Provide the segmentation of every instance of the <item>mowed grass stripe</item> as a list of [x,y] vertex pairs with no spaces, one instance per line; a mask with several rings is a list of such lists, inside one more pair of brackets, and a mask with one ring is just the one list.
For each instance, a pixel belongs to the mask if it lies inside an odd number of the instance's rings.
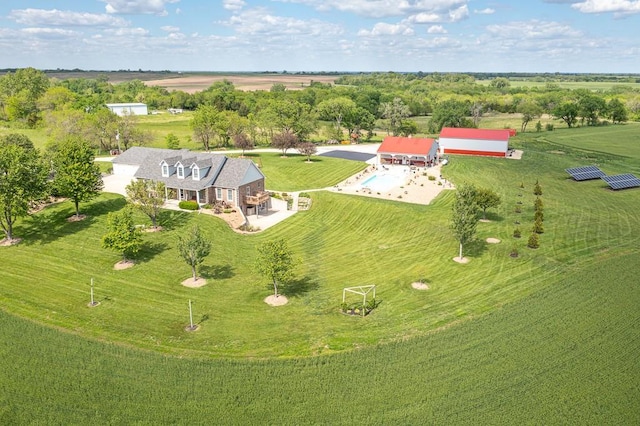
[[[198,422],[216,415],[220,423],[242,423],[259,415],[264,423],[346,423],[355,417],[372,422],[395,423],[529,423],[544,424],[561,422],[633,424],[638,422],[637,400],[640,369],[635,359],[640,343],[637,327],[629,326],[639,320],[640,287],[626,284],[640,273],[635,254],[596,262],[530,296],[474,321],[446,328],[437,334],[346,354],[308,359],[260,361],[193,360],[167,357],[77,338],[1,314],[0,339],[4,365],[11,365],[13,380],[6,382],[4,394],[21,396],[5,400],[3,419],[24,424],[36,421],[78,423],[91,416],[110,423],[124,416],[128,422]],[[608,279],[615,270],[619,280]]]

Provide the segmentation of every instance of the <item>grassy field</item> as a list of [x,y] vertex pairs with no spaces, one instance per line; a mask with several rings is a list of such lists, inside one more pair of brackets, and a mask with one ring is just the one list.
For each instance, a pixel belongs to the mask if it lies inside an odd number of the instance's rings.
[[[549,83],[559,86],[560,88],[573,90],[578,89],[585,89],[593,91],[610,91],[619,88],[629,88],[637,90],[640,89],[640,83],[639,83],[604,81],[599,82],[575,81],[554,81]],[[519,88],[517,87],[532,88],[536,87],[543,88],[547,85],[547,82],[540,81],[526,80],[509,79],[510,87]],[[490,84],[491,80],[476,80],[476,84],[486,85]]]
[[[137,266],[124,272],[111,269],[119,256],[100,248],[106,213],[124,206],[122,198],[108,194],[82,207],[89,220],[68,224],[71,204],[55,205],[20,223],[15,233],[25,239],[20,245],[0,249],[0,294],[2,322],[0,418],[18,423],[81,423],[89,417],[107,423],[201,422],[214,416],[221,423],[336,423],[359,421],[382,423],[524,423],[636,424],[640,418],[640,368],[635,358],[640,347],[639,318],[637,226],[640,222],[640,190],[610,192],[601,181],[577,182],[568,180],[564,168],[596,163],[609,173],[630,169],[638,164],[637,126],[631,125],[526,134],[515,139],[514,145],[526,151],[522,161],[453,156],[442,173],[456,183],[471,182],[496,189],[504,202],[478,230],[478,242],[466,248],[472,262],[462,266],[450,260],[458,250],[447,224],[453,195],[446,192],[428,207],[321,192],[313,193],[314,207],[258,235],[238,235],[210,216],[164,211],[165,232],[148,234]],[[275,310],[261,302],[271,289],[252,267],[256,244],[275,237],[285,237],[300,261],[294,285],[283,289],[291,303]],[[175,252],[175,236],[191,223],[199,223],[215,246],[202,269],[210,284],[197,290],[178,284],[190,274]],[[379,307],[366,318],[345,317],[338,312],[343,286],[377,284]],[[538,179],[542,185],[546,228],[537,251],[524,247],[533,216],[532,185]],[[598,138],[586,130],[600,131],[603,140],[615,133],[622,150],[626,140],[626,157],[562,144],[567,134],[574,130],[593,148]],[[192,298],[200,331],[186,334],[188,300]],[[276,185],[288,186],[296,180],[295,171],[271,177]],[[294,158],[282,159],[273,154],[263,167],[286,168]],[[95,278],[98,307],[88,309],[90,277]],[[431,289],[422,293],[411,288],[410,282],[425,278]],[[305,164],[339,175],[337,163]],[[513,239],[514,220],[521,221],[524,239]],[[507,256],[515,243],[522,254],[517,260]],[[501,238],[501,245],[484,244],[487,237]],[[523,202],[521,215],[513,212],[517,201]]]

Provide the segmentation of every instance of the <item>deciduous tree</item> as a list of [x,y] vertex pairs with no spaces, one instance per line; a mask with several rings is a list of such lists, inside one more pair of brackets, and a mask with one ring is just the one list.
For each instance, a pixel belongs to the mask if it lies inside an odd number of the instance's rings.
[[453,99],[449,99],[439,103],[434,108],[432,118],[429,125],[430,131],[435,133],[440,131],[444,127],[472,127],[473,125],[472,121],[467,116],[469,112],[469,106],[464,102],[458,101]]
[[278,298],[278,288],[282,285],[286,285],[293,277],[293,269],[296,264],[296,260],[294,259],[293,255],[284,239],[276,239],[278,240],[267,241],[258,247],[258,256],[256,260],[256,267],[259,272],[272,282],[274,289],[274,296]]
[[185,234],[178,237],[178,242],[177,247],[180,255],[187,264],[190,265],[192,272],[192,277],[195,282],[198,279],[197,274],[197,266],[201,264],[210,253],[211,249],[211,244],[203,235],[200,229],[196,224]]
[[142,245],[142,238],[141,231],[135,226],[132,211],[130,207],[126,207],[120,211],[108,213],[107,222],[108,232],[102,236],[102,247],[111,249],[121,254],[125,262],[138,252]]
[[244,157],[246,150],[252,150],[254,147],[254,143],[246,133],[242,132],[233,136],[233,140],[235,148],[242,150],[242,156]]
[[299,144],[298,143],[297,149],[300,153],[301,154],[306,156],[307,158],[307,162],[311,162],[310,157],[316,153],[317,152],[317,148],[315,144],[311,142],[304,142]]
[[278,133],[273,135],[272,140],[272,145],[273,147],[281,150],[283,156],[286,156],[286,152],[287,150],[295,147],[300,142],[296,135],[290,132],[284,132]]
[[165,185],[163,182],[150,180],[133,180],[130,184],[126,186],[126,192],[128,201],[137,208],[149,217],[152,222],[152,227],[157,228],[157,220],[160,210],[164,203],[165,198]]
[[579,111],[578,105],[574,102],[569,101],[561,104],[555,107],[552,112],[552,115],[557,118],[562,119],[566,123],[569,128],[573,127],[576,124]]
[[380,104],[379,111],[381,118],[389,120],[389,129],[394,136],[399,134],[400,129],[404,120],[410,116],[410,109],[399,97],[395,97],[392,102],[385,102]]
[[476,192],[476,202],[478,206],[483,212],[483,219],[486,219],[486,210],[489,208],[494,208],[500,205],[501,201],[500,196],[494,191],[490,189],[486,188],[478,188]]
[[219,112],[213,107],[209,105],[200,105],[196,110],[190,123],[194,135],[194,139],[202,144],[205,151],[209,151],[210,149],[211,143],[216,134],[216,125]]
[[451,228],[459,243],[459,259],[463,259],[463,246],[474,240],[477,227],[478,219],[477,189],[472,185],[461,185],[456,192],[456,198],[453,205],[451,220]]
[[21,134],[8,134],[0,137],[0,224],[7,240],[10,241],[14,239],[13,227],[17,219],[28,214],[30,204],[42,198],[46,193],[47,170],[38,153],[34,148],[32,142],[25,136]]
[[342,137],[342,122],[347,114],[350,114],[351,110],[356,108],[355,102],[349,98],[345,97],[338,97],[323,101],[318,104],[317,109],[320,119],[333,122],[335,135],[332,135],[340,140]]
[[540,117],[543,111],[541,107],[536,103],[532,101],[524,101],[519,103],[516,109],[516,111],[522,115],[522,120],[521,131],[524,133],[529,122],[535,118]]
[[608,116],[614,124],[619,123],[626,122],[628,119],[628,115],[627,110],[624,104],[617,98],[613,98],[607,103]]
[[100,170],[98,166],[94,161],[94,155],[93,150],[87,141],[77,138],[69,138],[64,140],[55,146],[52,160],[54,176],[53,184],[58,194],[69,198],[74,202],[76,217],[79,217],[79,203],[91,200],[98,195],[99,191],[103,188],[103,183]]

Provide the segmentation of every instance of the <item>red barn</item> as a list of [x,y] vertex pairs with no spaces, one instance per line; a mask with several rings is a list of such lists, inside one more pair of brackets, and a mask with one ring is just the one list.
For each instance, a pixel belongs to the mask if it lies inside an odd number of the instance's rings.
[[435,163],[437,156],[438,145],[434,139],[428,138],[400,137],[386,137],[380,146],[377,151],[378,161],[379,164],[394,164],[424,167]]
[[509,137],[511,133],[511,129],[486,129],[464,128],[454,128],[446,127],[441,130],[439,141],[439,146],[443,153],[502,157],[506,157],[508,152]]

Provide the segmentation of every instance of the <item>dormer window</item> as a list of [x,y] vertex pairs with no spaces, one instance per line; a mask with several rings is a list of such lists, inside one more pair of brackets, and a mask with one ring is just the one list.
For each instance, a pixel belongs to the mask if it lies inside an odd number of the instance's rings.
[[168,164],[164,163],[163,165],[162,163],[162,176],[165,177],[169,177],[169,168]]
[[193,180],[200,180],[200,177],[199,168],[194,166],[192,169],[192,176]]
[[178,164],[177,169],[177,177],[180,179],[184,179],[184,167],[182,164]]

